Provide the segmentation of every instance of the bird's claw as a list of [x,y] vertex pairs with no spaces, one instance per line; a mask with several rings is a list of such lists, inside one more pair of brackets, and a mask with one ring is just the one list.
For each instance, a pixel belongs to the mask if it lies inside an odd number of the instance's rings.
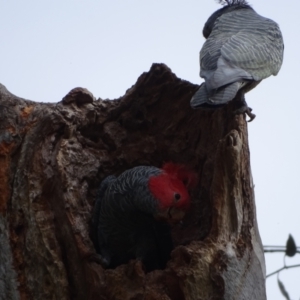
[[249,116],[250,119],[247,121],[249,122],[253,121],[256,117],[256,115],[251,112],[253,110],[248,108],[249,109],[244,112]]
[[103,268],[107,268],[109,266],[109,262],[106,258],[101,255],[97,253],[89,253],[91,254],[87,255],[89,261],[93,262],[97,262],[96,263],[101,265]]
[[244,106],[234,111],[235,116],[237,114],[242,114],[244,113],[248,115],[250,119],[250,120],[247,121],[250,122],[254,120],[256,116],[256,115],[252,113],[252,108],[251,108],[247,106]]

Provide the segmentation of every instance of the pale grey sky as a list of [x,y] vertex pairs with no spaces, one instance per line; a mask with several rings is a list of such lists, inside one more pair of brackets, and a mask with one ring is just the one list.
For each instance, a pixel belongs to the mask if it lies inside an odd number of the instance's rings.
[[[202,81],[199,77],[198,53],[203,43],[202,28],[208,17],[221,6],[213,0],[125,0],[85,0],[25,0],[0,0],[0,38],[2,42],[0,49],[0,81],[14,94],[31,100],[45,102],[58,102],[73,88],[79,86],[86,87],[97,97],[113,99],[121,96],[134,84],[141,73],[148,70],[153,62],[166,63],[178,77],[198,84]],[[268,78],[246,96],[247,101],[257,117],[249,126],[251,161],[255,190],[258,220],[262,240],[265,245],[284,245],[290,232],[300,245],[299,189],[300,151],[300,125],[298,119],[300,108],[298,92],[299,78],[298,72],[300,47],[300,20],[299,16],[300,2],[295,0],[284,2],[265,0],[251,0],[250,3],[257,12],[276,21],[280,26],[284,37],[285,47],[284,63],[278,76]],[[283,272],[281,277],[292,299],[300,299],[300,268]],[[282,255],[266,254],[267,273],[282,267]],[[276,276],[267,280],[268,299],[284,299],[277,288]],[[287,263],[300,263],[300,258],[287,259]]]

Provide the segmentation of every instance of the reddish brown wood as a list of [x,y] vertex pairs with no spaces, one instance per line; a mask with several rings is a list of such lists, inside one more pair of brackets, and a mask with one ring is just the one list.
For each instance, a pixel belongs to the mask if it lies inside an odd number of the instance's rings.
[[[257,227],[248,142],[247,124],[243,115],[233,115],[231,103],[223,108],[212,111],[193,111],[188,102],[198,86],[177,78],[164,64],[154,64],[148,72],[141,75],[135,85],[128,90],[124,96],[116,100],[95,100],[89,91],[79,88],[74,89],[60,102],[55,104],[37,103],[19,98],[9,93],[4,86],[0,87],[0,299],[173,299],[229,299],[265,299],[265,272],[263,251]],[[192,210],[181,225],[174,228],[173,235],[177,246],[166,269],[145,274],[140,263],[135,261],[112,270],[105,270],[92,259],[95,251],[90,235],[91,212],[97,189],[102,179],[111,174],[117,174],[136,165],[150,165],[161,166],[166,160],[187,164],[199,174],[199,184],[192,196],[193,202]]]

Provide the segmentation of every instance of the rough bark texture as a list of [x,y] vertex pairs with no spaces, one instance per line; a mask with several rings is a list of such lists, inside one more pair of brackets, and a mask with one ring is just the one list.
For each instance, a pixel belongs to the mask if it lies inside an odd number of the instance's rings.
[[[177,78],[165,65],[154,64],[148,73],[142,74],[135,85],[121,98],[113,101],[95,100],[89,91],[78,88],[73,90],[58,104],[37,103],[13,96],[0,84],[0,299],[173,299],[229,299],[265,299],[265,271],[263,251],[257,227],[247,134],[247,124],[243,115],[236,116],[232,114],[232,103],[215,111],[195,111],[190,108],[189,101],[197,86]],[[199,184],[193,195],[193,208],[180,226],[174,228],[173,236],[177,246],[166,269],[144,274],[141,263],[134,261],[110,270],[105,270],[92,259],[95,251],[90,235],[90,219],[97,189],[102,179],[111,174],[118,174],[129,168],[139,165],[150,165],[161,166],[165,161],[184,162],[199,173]]]

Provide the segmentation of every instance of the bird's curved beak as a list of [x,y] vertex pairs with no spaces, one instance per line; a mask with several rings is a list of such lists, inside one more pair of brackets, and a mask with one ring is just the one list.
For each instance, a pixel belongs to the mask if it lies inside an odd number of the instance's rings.
[[183,219],[185,215],[185,211],[178,209],[174,207],[171,207],[167,210],[163,210],[157,213],[156,218],[158,220],[163,220],[168,222],[169,223],[174,224],[172,223],[177,223]]

